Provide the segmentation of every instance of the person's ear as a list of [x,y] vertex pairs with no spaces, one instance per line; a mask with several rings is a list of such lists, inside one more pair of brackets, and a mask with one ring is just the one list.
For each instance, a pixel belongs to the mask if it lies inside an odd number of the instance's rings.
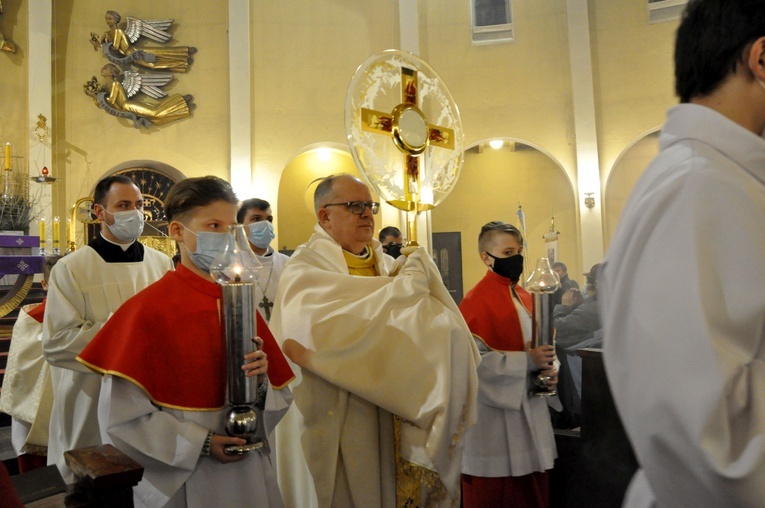
[[765,82],[765,37],[759,37],[752,45],[749,51],[747,62],[750,70],[753,74],[755,78]]
[[103,206],[103,205],[96,203],[93,206],[93,212],[96,216],[100,222],[105,222],[105,210]]
[[180,242],[182,241],[182,234],[183,226],[177,221],[171,221],[168,227],[168,235],[174,240]]
[[480,255],[481,259],[486,266],[488,267],[492,267],[492,258],[485,252],[481,252]]
[[321,208],[318,210],[317,217],[318,219],[320,224],[325,225],[330,222],[329,221],[329,214],[326,208]]

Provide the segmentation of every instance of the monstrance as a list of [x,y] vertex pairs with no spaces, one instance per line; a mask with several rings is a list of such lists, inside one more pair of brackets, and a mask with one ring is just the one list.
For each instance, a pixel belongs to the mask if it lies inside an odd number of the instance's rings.
[[388,50],[369,58],[358,67],[347,90],[345,108],[346,132],[351,152],[358,168],[380,197],[393,206],[407,212],[407,247],[418,247],[416,217],[420,212],[432,209],[444,200],[455,186],[462,166],[464,147],[464,134],[458,108],[442,79],[425,61],[410,53],[398,50]]

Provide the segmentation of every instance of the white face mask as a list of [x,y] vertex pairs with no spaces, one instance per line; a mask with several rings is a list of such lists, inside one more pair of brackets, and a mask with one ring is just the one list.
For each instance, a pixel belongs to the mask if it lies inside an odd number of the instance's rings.
[[249,225],[249,232],[248,239],[252,244],[261,249],[266,249],[274,238],[275,236],[273,225],[270,221],[266,220],[256,222]]
[[107,227],[117,240],[124,242],[131,242],[136,240],[141,234],[144,228],[144,217],[142,211],[137,209],[117,212],[111,212],[105,209],[103,210],[114,217],[114,224],[110,225],[106,224]]

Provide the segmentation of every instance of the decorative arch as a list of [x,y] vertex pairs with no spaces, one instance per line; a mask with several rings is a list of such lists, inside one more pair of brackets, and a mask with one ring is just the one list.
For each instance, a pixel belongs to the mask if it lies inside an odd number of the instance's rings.
[[609,171],[605,186],[604,199],[604,245],[607,249],[615,231],[621,213],[637,181],[651,161],[658,153],[659,149],[658,140],[660,132],[660,127],[656,127],[642,134],[633,140],[619,155]]
[[441,205],[431,212],[433,232],[461,232],[464,289],[469,289],[478,282],[485,272],[485,267],[478,258],[477,239],[482,225],[493,220],[500,220],[518,225],[519,221],[517,214],[519,203],[523,208],[526,224],[527,255],[533,267],[535,258],[547,256],[543,236],[550,231],[551,217],[555,217],[555,230],[561,233],[559,240],[559,256],[568,266],[572,278],[581,279],[581,254],[576,192],[570,178],[560,163],[545,150],[528,141],[516,138],[502,137],[505,146],[497,150],[488,147],[488,140],[478,141],[465,151],[465,160],[458,185]]
[[313,210],[311,185],[318,179],[336,173],[347,173],[360,177],[348,147],[338,143],[314,143],[303,148],[288,161],[281,174],[277,198],[278,206],[277,226],[278,230],[279,250],[293,251],[298,245],[306,242],[311,236],[316,220]]

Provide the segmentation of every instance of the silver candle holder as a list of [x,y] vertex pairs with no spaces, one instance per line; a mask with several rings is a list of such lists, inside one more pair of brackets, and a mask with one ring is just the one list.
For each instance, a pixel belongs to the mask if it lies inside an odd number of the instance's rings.
[[225,416],[224,428],[229,436],[243,439],[248,442],[243,445],[229,445],[224,448],[224,452],[230,455],[245,454],[262,448],[264,444],[258,433],[260,422],[260,412],[258,408],[258,392],[255,377],[247,377],[241,367],[245,355],[257,350],[253,339],[257,334],[254,305],[255,296],[254,285],[262,265],[251,251],[243,225],[231,225],[229,229],[229,241],[225,250],[212,263],[210,271],[222,290],[223,322],[227,352],[227,400],[229,408]]
[[[534,311],[533,316],[534,324],[531,343],[531,347],[535,348],[546,345],[554,346],[554,332],[552,312],[550,303],[553,293],[561,287],[558,275],[551,268],[548,258],[543,257],[538,259],[536,267],[526,282],[526,288],[534,297]],[[557,391],[548,387],[547,382],[551,379],[540,372],[534,374],[532,394],[539,397],[544,397],[557,395]]]

